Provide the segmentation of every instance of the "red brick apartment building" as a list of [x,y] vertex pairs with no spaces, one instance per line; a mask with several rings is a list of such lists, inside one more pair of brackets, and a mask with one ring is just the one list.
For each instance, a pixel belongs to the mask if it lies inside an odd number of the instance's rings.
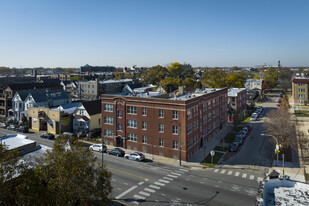
[[155,96],[147,94],[137,94],[133,96],[109,95],[101,95],[102,107],[102,132],[106,144],[125,148],[166,157],[178,159],[179,151],[179,140],[181,137],[181,160],[186,161],[193,155],[217,132],[224,127],[227,120],[227,89],[211,89],[207,88],[188,94],[184,94],[176,96],[172,96],[168,94]]

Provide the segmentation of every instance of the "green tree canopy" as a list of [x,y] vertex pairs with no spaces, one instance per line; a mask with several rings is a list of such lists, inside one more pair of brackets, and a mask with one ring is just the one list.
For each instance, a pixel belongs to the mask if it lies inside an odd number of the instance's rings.
[[227,75],[225,71],[218,69],[212,69],[205,71],[202,75],[202,79],[201,81],[203,85],[212,88],[220,88],[225,87],[225,80]]
[[82,77],[80,76],[74,76],[69,78],[71,79],[69,80],[76,81],[82,80]]
[[268,82],[271,88],[274,88],[276,85],[278,80],[279,74],[279,72],[274,68],[267,68],[263,75],[263,79]]
[[143,81],[145,84],[149,84],[158,85],[161,80],[165,79],[166,75],[167,77],[168,72],[166,68],[159,65],[155,66],[154,66],[149,69],[144,71],[142,75]]

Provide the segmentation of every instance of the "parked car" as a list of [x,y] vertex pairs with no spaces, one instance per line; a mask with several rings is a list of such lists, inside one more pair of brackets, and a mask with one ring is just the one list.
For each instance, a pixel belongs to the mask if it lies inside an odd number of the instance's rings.
[[261,106],[260,106],[257,108],[263,111],[263,107]]
[[102,129],[100,128],[96,129],[90,130],[90,138],[96,138],[101,136]]
[[14,125],[10,125],[6,127],[8,128],[6,129],[11,130],[16,130],[17,127]]
[[122,149],[118,148],[113,148],[115,149],[107,150],[107,153],[111,155],[115,155],[119,157],[119,156],[123,157],[125,154],[125,153]]
[[68,132],[63,132],[62,135],[67,136],[76,137],[78,136],[74,133]]
[[29,128],[26,126],[21,126],[15,130],[21,132],[25,133],[29,132]]
[[5,123],[0,123],[0,128],[6,128],[7,127]]
[[238,144],[234,142],[230,145],[229,151],[234,152],[236,152],[238,148]]
[[55,139],[55,138],[54,134],[48,133],[46,133],[40,136],[41,138],[50,139],[50,140]]
[[253,113],[250,118],[251,121],[256,121],[257,119],[257,113]]
[[243,127],[242,130],[243,131],[247,134],[245,135],[248,135],[249,131],[247,127]]
[[276,106],[280,107],[281,104],[279,103],[277,103]]
[[128,154],[125,154],[124,158],[125,157],[127,159],[135,160],[137,161],[141,161],[145,160],[145,157],[142,153],[136,152]]
[[244,126],[247,128],[249,132],[252,130],[252,125],[250,124],[245,124]]
[[255,114],[256,112],[259,116],[262,112],[262,109],[256,109]]
[[278,103],[281,103],[282,101],[281,97],[279,100],[278,98]]
[[102,144],[93,144],[95,145],[91,145],[89,148],[90,150],[94,151],[103,152],[101,151],[106,152],[107,152],[107,148],[104,144],[102,149]]
[[247,133],[243,130],[241,130],[238,134],[244,139],[246,137]]
[[240,135],[236,135],[234,142],[238,144],[242,144],[243,143],[243,139]]

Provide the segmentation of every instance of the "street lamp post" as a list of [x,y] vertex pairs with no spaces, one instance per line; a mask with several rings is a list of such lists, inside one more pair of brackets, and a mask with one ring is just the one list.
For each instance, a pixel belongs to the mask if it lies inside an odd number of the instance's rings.
[[[277,145],[279,147],[278,141],[277,138],[272,135],[268,134],[260,134],[263,136],[269,136],[273,137],[276,141],[276,147],[275,151],[277,155],[277,162],[276,163],[278,167],[278,152],[276,151],[277,149]],[[278,149],[279,149],[279,148],[278,147]]]

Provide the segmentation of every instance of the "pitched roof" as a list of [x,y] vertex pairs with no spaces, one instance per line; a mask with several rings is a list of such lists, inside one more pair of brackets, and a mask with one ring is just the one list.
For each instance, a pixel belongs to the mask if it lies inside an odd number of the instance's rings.
[[30,92],[31,95],[36,102],[44,102],[48,100],[49,99],[55,100],[62,99],[70,99],[67,95],[65,91],[63,90],[57,90],[53,91],[47,90],[34,90]]
[[23,102],[26,98],[27,98],[28,94],[33,90],[22,90],[17,92]]
[[90,116],[91,115],[97,114],[101,113],[101,100],[92,100],[94,101],[90,101],[82,102],[82,103],[84,107]]

